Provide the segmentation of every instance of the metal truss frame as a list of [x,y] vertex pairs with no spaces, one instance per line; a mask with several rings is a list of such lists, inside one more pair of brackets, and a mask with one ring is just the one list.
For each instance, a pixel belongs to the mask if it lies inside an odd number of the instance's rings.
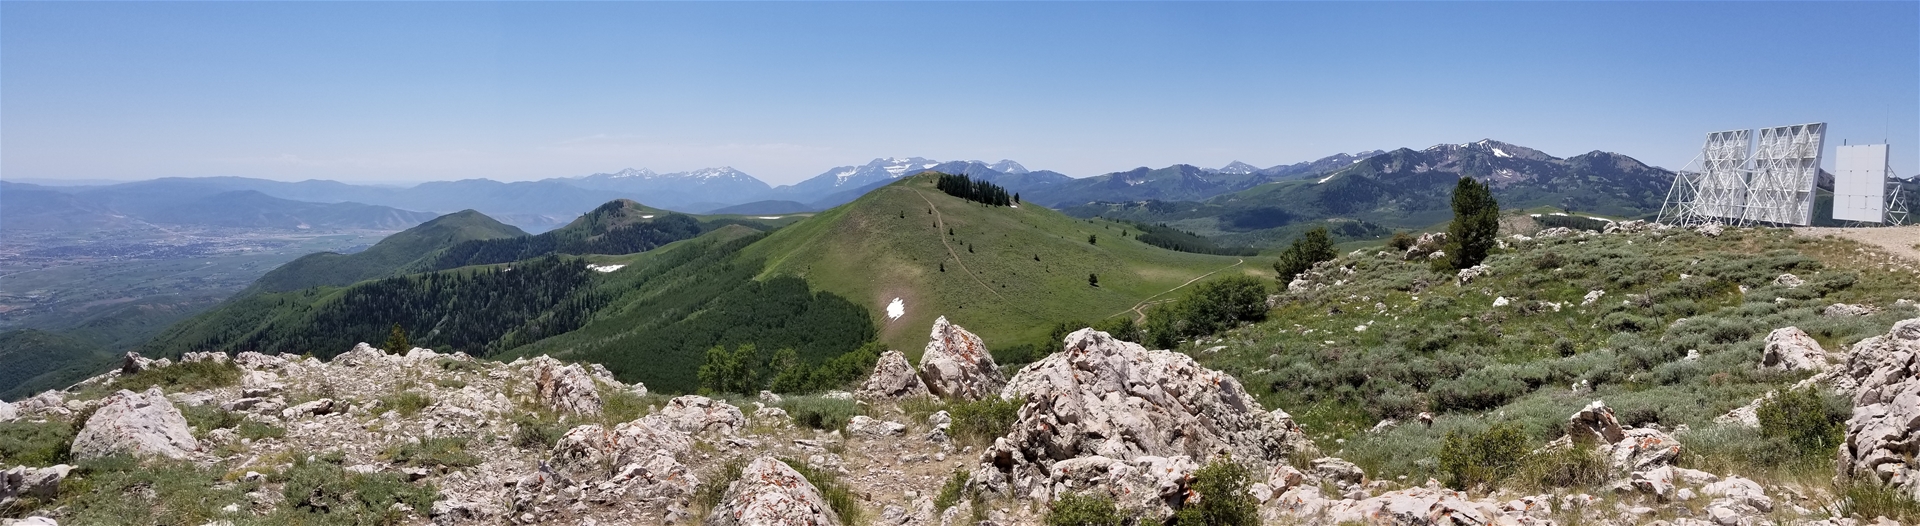
[[1710,133],[1700,155],[1676,176],[1658,219],[1662,223],[1681,225],[1713,223],[1735,226],[1748,226],[1760,224],[1809,225],[1826,129],[1825,122],[1760,129],[1758,142],[1750,130],[1734,130]]

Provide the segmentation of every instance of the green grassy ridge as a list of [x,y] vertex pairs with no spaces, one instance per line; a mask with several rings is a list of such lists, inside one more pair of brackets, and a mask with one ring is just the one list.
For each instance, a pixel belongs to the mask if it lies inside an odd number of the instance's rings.
[[6,368],[0,368],[0,386],[8,386],[0,390],[0,399],[18,400],[42,390],[63,388],[82,378],[96,374],[113,362],[115,355],[103,346],[63,332],[53,332],[34,329],[21,329],[0,332],[0,363],[7,363]]
[[[1426,261],[1404,262],[1393,256],[1343,255],[1336,264],[1355,269],[1344,285],[1314,292],[1290,293],[1268,321],[1181,347],[1209,366],[1237,376],[1267,407],[1287,409],[1326,451],[1358,463],[1381,476],[1438,477],[1429,460],[1447,430],[1475,431],[1503,421],[1520,425],[1534,448],[1561,433],[1567,416],[1593,400],[1605,400],[1626,424],[1713,429],[1712,418],[1807,376],[1760,369],[1764,336],[1778,327],[1798,326],[1831,350],[1886,331],[1894,321],[1920,315],[1914,308],[1890,308],[1896,299],[1920,297],[1920,274],[1882,269],[1884,258],[1856,252],[1852,242],[1795,237],[1785,230],[1733,230],[1719,238],[1683,233],[1660,239],[1622,235],[1544,240],[1528,249],[1498,251],[1486,261],[1493,273],[1462,287],[1451,274],[1432,271]],[[1873,304],[1889,308],[1870,317],[1823,317],[1817,310],[1834,302]],[[1404,421],[1423,410],[1440,415],[1433,429],[1405,424],[1382,433],[1365,432],[1382,418]],[[1773,277],[1789,271],[1809,281],[1799,289],[1772,285]],[[1594,305],[1579,305],[1589,290],[1607,291]],[[1751,460],[1710,458],[1690,460],[1704,466]],[[1509,306],[1492,307],[1496,297],[1509,298]],[[1225,344],[1217,354],[1197,350]],[[1574,392],[1576,382],[1592,391]]]
[[323,252],[301,257],[269,272],[238,296],[247,296],[259,293],[286,292],[314,286],[342,286],[370,279],[386,277],[431,258],[439,251],[465,241],[527,236],[524,231],[497,221],[476,211],[466,210],[445,215],[388,237],[364,251],[353,254]]
[[[1075,219],[1041,206],[992,207],[949,196],[934,188],[934,176],[920,174],[880,188],[852,202],[777,231],[740,251],[742,260],[765,262],[757,277],[792,276],[870,309],[879,325],[879,341],[912,357],[922,351],[933,319],[942,316],[982,336],[993,347],[1043,342],[1056,321],[1101,319],[1126,313],[1140,302],[1213,271],[1271,276],[1270,262],[1256,257],[1244,258],[1181,253],[1136,241],[1137,228],[1113,221]],[[896,321],[885,318],[885,307],[895,298],[903,299],[906,314]],[[1088,274],[1099,276],[1099,287],[1088,286]]]

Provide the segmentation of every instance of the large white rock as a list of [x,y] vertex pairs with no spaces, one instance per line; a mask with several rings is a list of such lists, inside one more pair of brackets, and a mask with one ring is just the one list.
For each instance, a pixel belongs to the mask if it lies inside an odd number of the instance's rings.
[[696,395],[686,395],[670,400],[661,410],[642,418],[650,425],[679,431],[683,433],[694,434],[712,432],[730,436],[747,425],[745,415],[739,408],[725,402]]
[[60,484],[73,468],[64,464],[43,468],[33,468],[25,466],[19,466],[0,472],[0,509],[9,509],[10,505],[22,497],[29,497],[49,502],[57,495]]
[[122,390],[106,399],[103,404],[86,422],[74,439],[71,450],[74,457],[81,460],[119,454],[184,458],[200,447],[184,417],[166,398],[159,388],[154,387],[143,393]]
[[1763,358],[1763,365],[1770,368],[1792,371],[1804,370],[1819,371],[1826,369],[1828,365],[1826,353],[1812,337],[1796,327],[1785,327],[1773,331],[1766,337]]
[[582,415],[598,415],[602,409],[602,403],[594,377],[578,364],[563,364],[558,360],[543,355],[530,361],[527,371],[534,381],[537,396],[542,403],[558,411]]
[[1842,476],[1876,479],[1897,489],[1904,494],[1920,498],[1920,462],[1914,459],[1920,447],[1920,318],[1898,321],[1886,335],[1871,337],[1855,344],[1848,355],[1846,373],[1858,383],[1853,395],[1853,409],[1847,424],[1846,442],[1841,446],[1839,466]]
[[1344,524],[1441,525],[1449,526],[1482,525],[1491,523],[1489,514],[1482,510],[1464,493],[1441,488],[1416,487],[1387,493],[1357,501],[1345,500],[1329,504],[1327,512],[1331,523]]
[[360,342],[347,352],[334,357],[330,362],[335,365],[354,366],[363,366],[373,364],[385,359],[389,355],[381,349],[376,348],[364,342]]
[[691,450],[692,440],[686,434],[643,420],[618,424],[611,431],[599,425],[591,424],[575,427],[560,438],[553,448],[552,466],[579,482],[601,482],[595,487],[604,492],[617,492],[626,497],[646,500],[677,497],[689,493],[698,483],[691,471],[677,460]]
[[932,328],[930,339],[919,364],[921,378],[929,392],[937,396],[969,400],[978,400],[993,395],[1006,382],[981,338],[950,322],[943,316],[937,319]]
[[912,365],[900,351],[888,350],[881,354],[871,375],[855,393],[856,397],[872,400],[894,400],[930,394],[926,386],[921,380]]
[[974,480],[992,491],[1024,496],[1082,488],[1072,473],[1091,470],[1102,473],[1100,486],[1125,504],[1163,515],[1172,512],[1167,503],[1184,498],[1184,477],[1202,461],[1224,452],[1261,473],[1296,453],[1314,454],[1315,450],[1298,426],[1283,411],[1266,412],[1232,376],[1205,368],[1186,355],[1168,351],[1150,351],[1137,344],[1117,340],[1105,333],[1085,328],[1067,336],[1065,349],[1023,369],[1001,392],[1001,398],[1025,401],[1010,432],[983,453],[981,467],[974,472]]
[[839,519],[815,487],[798,472],[774,457],[759,457],[744,469],[740,478],[729,485],[719,505],[708,516],[704,524],[711,526],[826,526],[839,524]]
[[16,419],[18,415],[18,411],[14,404],[0,400],[0,422],[7,422]]

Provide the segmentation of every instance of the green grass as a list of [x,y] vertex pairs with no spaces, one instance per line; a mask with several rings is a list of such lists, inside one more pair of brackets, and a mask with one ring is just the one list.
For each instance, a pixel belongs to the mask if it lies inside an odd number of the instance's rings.
[[55,420],[44,422],[16,421],[12,422],[0,422],[0,465],[48,466],[65,462],[69,459],[69,447],[77,430],[68,423]]
[[381,409],[397,411],[401,416],[410,417],[417,414],[425,408],[433,404],[432,398],[424,393],[412,390],[407,390],[380,397]]
[[416,484],[408,483],[404,475],[393,473],[362,474],[346,472],[335,459],[327,458],[311,461],[297,456],[293,467],[270,478],[282,484],[283,506],[265,521],[269,523],[338,524],[401,524],[408,513],[391,509],[393,504],[403,504],[423,516],[441,496],[431,483]]
[[[1022,204],[1019,208],[991,207],[949,196],[933,188],[933,177],[917,175],[873,191],[855,201],[777,231],[742,251],[743,260],[765,261],[760,277],[787,275],[804,277],[812,286],[842,296],[876,313],[881,342],[914,358],[924,348],[928,327],[940,315],[982,336],[990,346],[1043,342],[1051,327],[1047,320],[1097,320],[1124,314],[1139,302],[1211,271],[1272,275],[1266,261],[1248,259],[1246,264],[1232,267],[1241,258],[1183,253],[1152,246],[1120,233],[1136,228],[1113,221],[1076,219],[1036,205]],[[891,322],[879,313],[896,297],[904,300],[905,316]],[[1099,275],[1100,287],[1088,287],[1087,275]],[[1085,243],[1089,235],[1098,235],[1099,244]]]
[[852,417],[866,413],[861,405],[852,400],[836,399],[817,396],[786,396],[778,406],[787,412],[796,424],[807,428],[825,430],[842,430]]
[[838,474],[828,469],[816,469],[801,461],[782,459],[780,460],[799,473],[816,488],[823,499],[839,518],[842,524],[862,524],[862,510],[852,489],[844,482],[840,480]]
[[259,487],[256,482],[219,483],[223,472],[216,469],[196,467],[192,462],[160,459],[140,463],[123,455],[86,461],[62,484],[59,496],[51,505],[66,509],[60,522],[75,524],[203,524],[228,517],[220,509],[229,504],[249,505],[245,494]]
[[196,391],[237,385],[240,377],[238,365],[229,360],[220,362],[209,361],[178,363],[165,367],[150,367],[132,375],[121,377],[108,388],[92,388],[81,394],[84,399],[107,395],[109,390],[126,390],[141,392],[156,386],[167,392]]
[[951,430],[953,438],[962,443],[980,445],[991,444],[994,439],[1006,435],[1018,416],[1018,411],[1023,404],[1020,400],[1002,400],[995,396],[983,400],[967,402],[955,402],[949,405],[948,410],[953,420]]
[[471,439],[466,437],[438,437],[421,439],[417,443],[403,442],[390,446],[382,453],[383,457],[394,463],[418,467],[433,467],[460,468],[476,466],[482,462],[480,458],[466,451],[466,447]]
[[[1783,230],[1739,230],[1714,238],[1681,232],[1665,238],[1622,236],[1544,240],[1525,249],[1497,251],[1486,261],[1494,271],[1464,287],[1423,263],[1373,256],[1374,249],[1335,260],[1355,270],[1344,285],[1315,292],[1288,294],[1266,322],[1218,334],[1226,348],[1215,354],[1193,353],[1206,365],[1235,375],[1265,407],[1287,409],[1325,452],[1354,461],[1376,477],[1443,478],[1434,460],[1448,431],[1476,433],[1495,423],[1517,425],[1529,451],[1560,435],[1567,417],[1592,400],[1605,400],[1626,424],[1692,427],[1678,438],[1703,455],[1684,462],[1709,471],[1752,469],[1785,477],[1802,468],[1831,474],[1831,465],[1815,466],[1768,452],[1758,433],[1714,432],[1713,418],[1807,375],[1764,370],[1758,366],[1766,333],[1779,327],[1798,326],[1832,351],[1887,330],[1895,321],[1920,315],[1914,308],[1892,308],[1895,299],[1914,296],[1920,275],[1840,240],[1798,238]],[[1820,317],[1818,308],[1836,302],[1873,304],[1885,309],[1869,317]],[[1772,285],[1775,276],[1791,271],[1810,283],[1794,290]],[[1422,410],[1440,415],[1432,429],[1405,423]],[[1365,431],[1386,418],[1400,419],[1402,425],[1376,434]],[[1607,291],[1597,303],[1579,305],[1589,290]],[[1494,297],[1507,297],[1511,305],[1492,308]],[[1592,392],[1573,393],[1576,382]],[[1696,349],[1698,359],[1682,359]]]

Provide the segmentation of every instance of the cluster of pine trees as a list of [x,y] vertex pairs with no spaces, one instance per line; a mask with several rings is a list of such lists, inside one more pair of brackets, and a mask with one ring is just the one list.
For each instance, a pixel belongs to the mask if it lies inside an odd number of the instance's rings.
[[[504,263],[555,254],[597,254],[616,255],[643,252],[670,243],[698,236],[704,231],[702,225],[691,217],[679,214],[664,214],[654,219],[615,226],[590,224],[582,228],[569,227],[533,236],[498,239],[466,241],[450,247],[425,270],[443,270],[472,265]],[[590,213],[586,219],[592,221],[600,217]]]
[[[311,353],[324,357],[346,351],[358,342],[380,342],[389,337],[395,325],[410,336],[409,344],[447,352],[458,351],[481,357],[580,327],[606,301],[587,286],[594,273],[581,261],[549,256],[505,267],[422,274],[364,282],[337,292],[324,288],[260,297],[260,301],[274,302],[279,318],[234,326],[245,333],[216,335],[188,343],[188,349],[205,350]],[[292,305],[303,299],[312,302],[306,305]]]
[[1010,206],[1019,202],[1017,194],[1010,194],[1005,188],[984,180],[976,181],[965,175],[940,174],[936,183],[936,187],[949,195],[993,206]]
[[1133,226],[1141,230],[1136,237],[1139,241],[1158,247],[1176,251],[1201,254],[1236,256],[1250,256],[1258,254],[1258,250],[1248,247],[1219,246],[1212,239],[1163,225],[1156,225],[1134,222]]

